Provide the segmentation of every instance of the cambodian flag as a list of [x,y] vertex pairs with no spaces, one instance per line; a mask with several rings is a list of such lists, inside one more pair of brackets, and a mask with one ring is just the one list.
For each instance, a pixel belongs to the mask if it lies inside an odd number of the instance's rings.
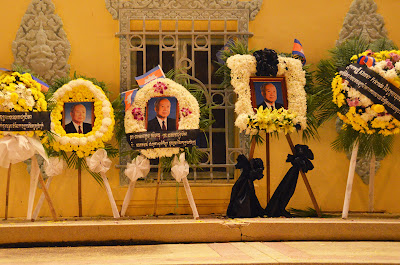
[[[44,93],[48,91],[49,87],[50,86],[41,80],[31,75],[32,79],[39,83],[41,86],[41,92],[45,92]],[[13,72],[13,71],[8,69],[2,68],[0,68],[1,71],[8,72]]]
[[366,66],[371,67],[375,65],[375,58],[368,56],[360,56],[362,57],[358,58],[357,63],[361,65],[368,65]]
[[138,90],[139,89],[132,89],[134,90],[125,91],[120,94],[122,102],[122,103],[125,107],[125,111],[127,111],[129,109],[133,102],[135,97]]
[[295,39],[294,40],[294,45],[292,50],[292,54],[295,55],[297,55],[301,57],[302,58],[302,62],[304,66],[306,62],[306,59],[302,45],[299,40]]
[[48,91],[49,87],[49,85],[37,78],[33,76],[32,75],[32,79],[33,79],[41,85],[41,92],[45,92],[44,93]]
[[222,58],[224,50],[225,51],[230,51],[230,45],[231,47],[234,43],[234,40],[233,39],[229,39],[227,42],[216,54],[217,61],[221,64],[225,64],[225,62]]
[[158,66],[154,68],[142,75],[135,78],[140,88],[141,88],[151,81],[152,81],[158,78],[165,78],[164,72],[162,70],[159,64]]

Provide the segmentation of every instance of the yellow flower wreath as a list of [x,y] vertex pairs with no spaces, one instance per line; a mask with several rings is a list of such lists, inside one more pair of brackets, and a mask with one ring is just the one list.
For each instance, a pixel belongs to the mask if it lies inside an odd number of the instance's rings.
[[[51,130],[56,134],[55,141],[50,143],[54,150],[58,151],[62,150],[66,152],[75,151],[79,158],[90,156],[99,148],[104,148],[104,143],[112,138],[112,135],[115,122],[114,117],[114,112],[110,102],[102,89],[94,84],[90,81],[83,79],[77,79],[71,81],[60,88],[54,93],[54,98],[57,103],[51,114]],[[64,109],[64,104],[69,102],[93,102],[95,119],[91,131],[85,134],[73,133],[69,133],[67,134],[62,124],[63,113]]]

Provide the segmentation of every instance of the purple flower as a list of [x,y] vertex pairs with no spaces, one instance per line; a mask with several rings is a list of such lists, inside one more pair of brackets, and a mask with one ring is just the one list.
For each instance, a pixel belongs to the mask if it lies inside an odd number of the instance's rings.
[[366,50],[367,53],[368,51],[367,56],[370,56],[374,54],[375,53],[370,50]]
[[191,111],[187,108],[182,108],[181,110],[183,118],[184,117],[185,117],[191,114],[193,112]]
[[348,104],[350,107],[354,107],[359,106],[360,103],[358,98],[352,99],[347,98],[347,100],[346,98]]
[[387,62],[386,68],[390,69],[394,68],[394,66],[391,60],[390,59],[386,59],[386,64]]
[[132,111],[132,115],[135,117],[133,118],[140,121],[144,120],[144,117],[142,112],[140,108],[135,108]]
[[159,94],[164,94],[164,89],[165,91],[168,87],[165,84],[161,82],[157,82],[153,87],[154,87],[154,92],[161,93]]
[[389,53],[389,55],[390,55],[393,62],[395,63],[399,61],[400,61],[400,55],[395,53]]

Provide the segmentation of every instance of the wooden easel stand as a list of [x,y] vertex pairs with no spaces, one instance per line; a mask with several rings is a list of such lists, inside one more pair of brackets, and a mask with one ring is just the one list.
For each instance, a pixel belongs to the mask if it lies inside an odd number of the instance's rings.
[[[269,202],[270,196],[270,150],[269,137],[269,133],[267,133],[266,136],[266,157],[267,185],[267,203]],[[305,173],[301,170],[300,171],[301,175],[306,187],[314,207],[316,210],[318,217],[322,217],[322,215],[319,207],[315,197],[312,190]],[[256,143],[254,138],[252,139],[250,150],[249,159],[253,159],[254,153]],[[294,147],[293,142],[289,134],[286,134],[286,138],[289,145],[293,154],[294,154],[295,150]]]

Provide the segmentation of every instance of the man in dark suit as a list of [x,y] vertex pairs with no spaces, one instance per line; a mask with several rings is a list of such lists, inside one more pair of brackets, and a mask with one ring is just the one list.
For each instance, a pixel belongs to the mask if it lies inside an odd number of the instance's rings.
[[86,119],[86,109],[84,105],[82,104],[76,104],[72,106],[70,113],[72,120],[71,122],[65,125],[65,129],[66,133],[76,133],[85,134],[91,131],[92,131],[92,125],[83,121]]
[[155,102],[155,107],[156,117],[151,120],[148,121],[147,127],[147,131],[175,131],[176,129],[176,119],[168,118],[170,114],[171,103],[170,102],[167,98],[158,98]]
[[264,101],[256,107],[258,108],[262,105],[264,110],[266,108],[279,109],[283,107],[284,107],[283,104],[276,102],[277,98],[277,93],[275,85],[271,83],[264,83],[260,88],[262,96],[263,96],[264,100]]

